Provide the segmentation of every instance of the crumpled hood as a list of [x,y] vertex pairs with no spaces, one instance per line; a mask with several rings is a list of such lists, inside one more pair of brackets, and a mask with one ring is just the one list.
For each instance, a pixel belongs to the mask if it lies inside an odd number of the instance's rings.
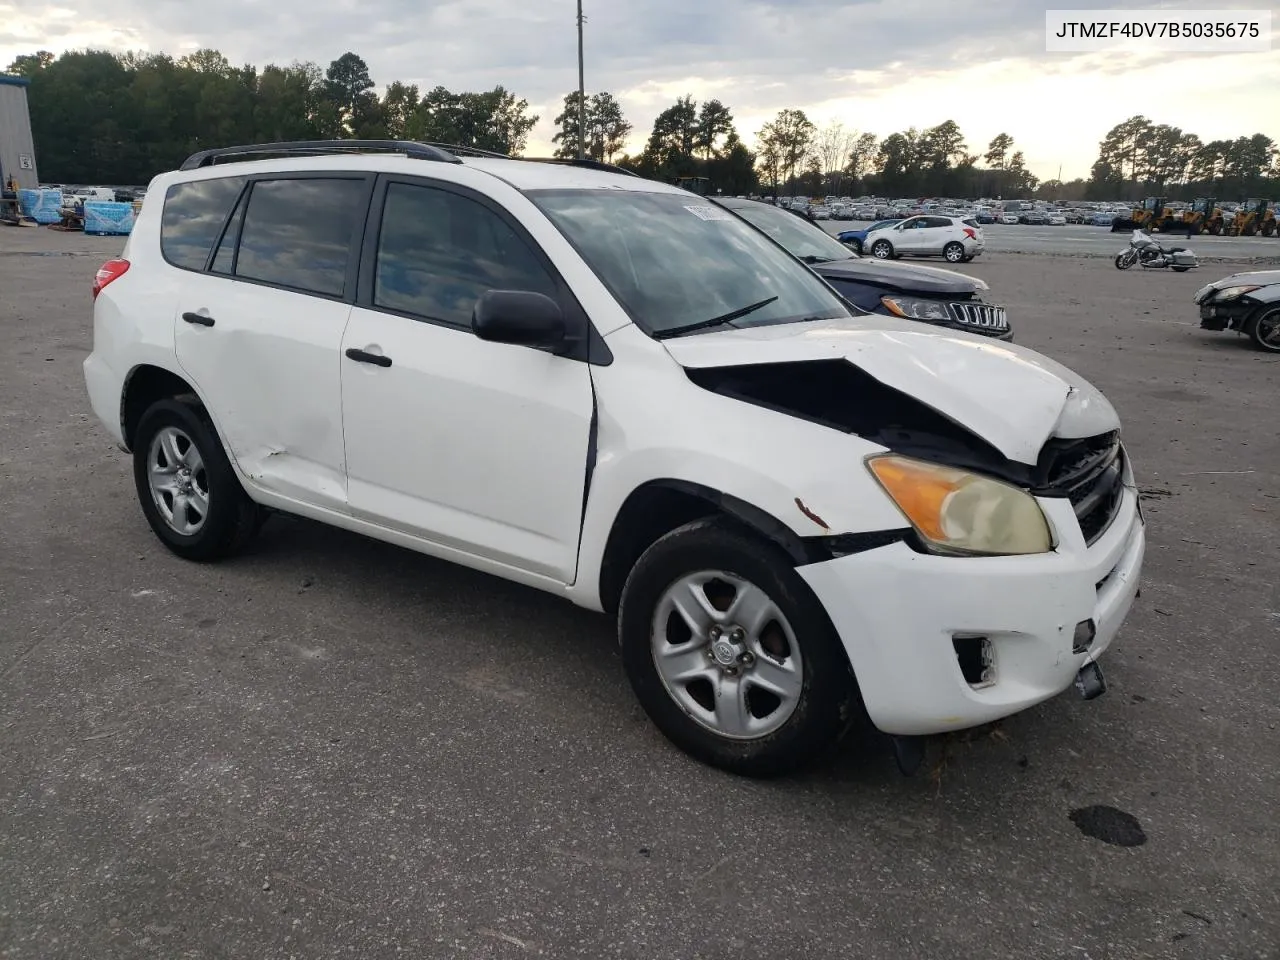
[[844,359],[882,383],[915,398],[986,440],[1007,458],[1034,466],[1045,442],[1052,437],[1074,439],[1099,435],[1119,428],[1119,419],[1112,405],[1095,387],[1066,367],[1026,347],[934,328],[924,330],[915,322],[875,315],[722,330],[663,340],[664,345],[674,359],[687,369]]
[[986,282],[951,270],[919,265],[850,258],[850,259],[815,264],[810,268],[826,279],[862,281],[904,292],[914,292],[968,297],[977,291],[989,289]]

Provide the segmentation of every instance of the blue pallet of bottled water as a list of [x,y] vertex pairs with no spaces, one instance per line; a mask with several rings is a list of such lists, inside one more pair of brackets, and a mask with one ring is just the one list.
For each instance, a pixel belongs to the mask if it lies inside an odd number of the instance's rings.
[[134,222],[134,212],[132,203],[101,201],[89,201],[84,204],[84,232],[88,235],[127,235],[131,233]]
[[41,224],[58,223],[61,219],[60,211],[63,203],[63,196],[60,189],[19,189],[18,194],[19,206],[22,214]]

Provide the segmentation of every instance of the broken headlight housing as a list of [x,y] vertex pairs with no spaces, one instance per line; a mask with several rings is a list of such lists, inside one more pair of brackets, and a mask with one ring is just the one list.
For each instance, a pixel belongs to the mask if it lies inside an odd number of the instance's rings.
[[937,553],[984,556],[1040,554],[1051,551],[1055,546],[1050,526],[1036,499],[1024,490],[980,474],[895,454],[871,456],[867,461],[870,471],[928,546]]
[[937,301],[894,296],[884,296],[881,300],[882,304],[894,315],[902,318],[928,322],[939,322],[951,320],[951,316],[946,305]]
[[1223,302],[1238,299],[1243,296],[1258,289],[1259,285],[1238,285],[1231,287],[1220,289],[1213,298],[1216,302]]

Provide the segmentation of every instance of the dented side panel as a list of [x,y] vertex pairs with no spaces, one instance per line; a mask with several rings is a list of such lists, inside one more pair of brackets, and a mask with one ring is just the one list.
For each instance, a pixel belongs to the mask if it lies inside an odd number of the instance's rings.
[[801,538],[902,528],[905,520],[873,480],[863,461],[868,454],[885,449],[864,439],[708,391],[687,379],[662,346],[631,326],[609,336],[610,346],[627,361],[591,369],[599,407],[598,455],[588,495],[578,576],[571,593],[575,601],[598,608],[598,582],[602,558],[612,524],[627,497],[643,484],[660,479],[682,480],[731,495],[772,516]]
[[[249,486],[322,507],[346,511],[347,494],[342,427],[339,348],[351,309],[347,304],[258,285],[191,273],[184,277],[173,321],[177,356],[184,372],[216,416],[223,441]],[[201,313],[214,319],[213,327],[187,323],[181,318],[185,312]]]

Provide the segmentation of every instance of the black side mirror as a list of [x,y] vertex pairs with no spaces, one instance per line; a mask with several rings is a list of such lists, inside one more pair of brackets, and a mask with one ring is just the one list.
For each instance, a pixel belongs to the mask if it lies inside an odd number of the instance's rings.
[[504,290],[487,290],[477,301],[473,312],[472,331],[482,340],[542,348],[561,347],[566,344],[566,327],[564,315],[557,303],[545,295],[536,292]]

